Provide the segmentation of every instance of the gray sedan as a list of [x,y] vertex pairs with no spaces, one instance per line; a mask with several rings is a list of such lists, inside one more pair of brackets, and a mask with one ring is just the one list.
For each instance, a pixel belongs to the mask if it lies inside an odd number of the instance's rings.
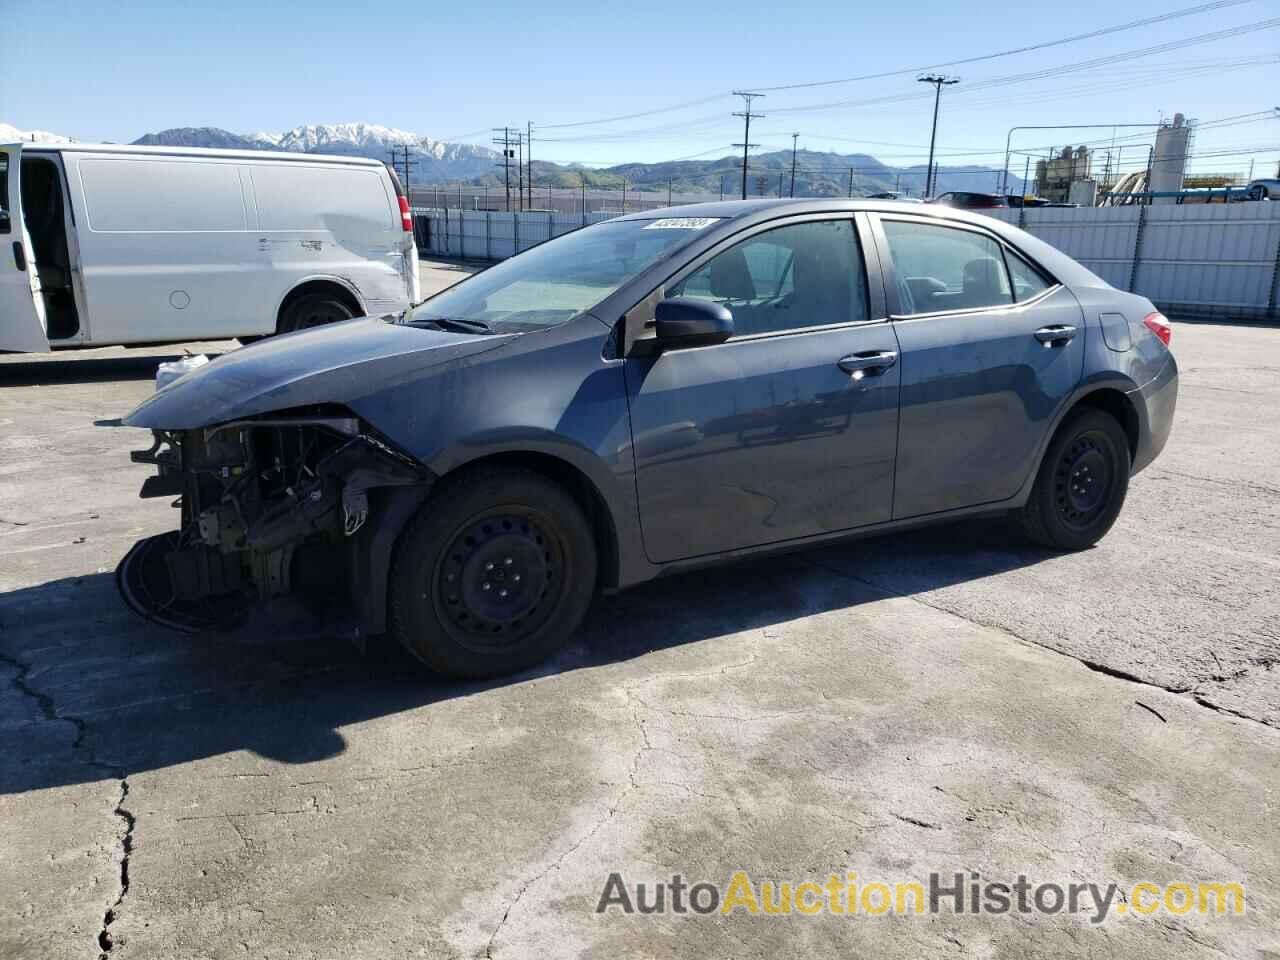
[[174,533],[139,542],[121,564],[119,582],[128,601],[147,617],[190,630],[233,621],[262,599],[292,591],[323,605],[334,622],[361,635],[390,633],[435,671],[474,678],[522,669],[549,655],[575,631],[594,596],[698,565],[976,515],[1011,515],[1030,539],[1054,551],[1086,548],[1108,533],[1123,504],[1129,479],[1158,456],[1170,431],[1178,385],[1168,323],[1145,298],[1118,291],[1052,247],[1003,222],[934,205],[812,200],[713,203],[626,216],[577,231],[505,261],[397,316],[357,319],[266,341],[232,352],[164,387],[125,420],[154,431],[155,444],[134,457],[159,467],[141,495],[177,498],[181,516]]

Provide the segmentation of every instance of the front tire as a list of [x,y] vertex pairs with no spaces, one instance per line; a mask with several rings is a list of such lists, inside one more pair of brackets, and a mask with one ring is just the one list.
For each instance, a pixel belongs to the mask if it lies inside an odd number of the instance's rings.
[[1106,412],[1089,408],[1081,408],[1069,414],[1057,431],[1047,450],[1028,502],[1014,515],[1024,533],[1033,541],[1056,550],[1075,551],[1092,546],[1106,534],[1114,523],[1124,503],[1130,474],[1131,462],[1127,436],[1118,422]]
[[397,641],[435,672],[468,680],[517,672],[541,661],[563,645],[584,619],[594,593],[597,568],[595,540],[583,512],[566,490],[543,475],[527,469],[489,467],[446,479],[403,533],[393,563],[390,590],[390,631]]

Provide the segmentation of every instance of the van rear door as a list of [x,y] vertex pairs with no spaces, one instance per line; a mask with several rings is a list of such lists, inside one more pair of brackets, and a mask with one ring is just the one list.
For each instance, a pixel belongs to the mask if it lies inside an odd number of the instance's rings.
[[6,249],[0,256],[0,351],[46,351],[50,350],[46,332],[46,320],[29,237],[22,214],[21,195],[21,144],[0,145],[0,240]]

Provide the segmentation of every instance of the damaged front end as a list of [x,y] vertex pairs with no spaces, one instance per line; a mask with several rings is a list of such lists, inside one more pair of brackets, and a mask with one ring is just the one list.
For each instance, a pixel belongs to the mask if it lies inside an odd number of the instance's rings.
[[235,625],[259,602],[287,594],[297,595],[345,629],[364,637],[385,630],[386,581],[396,535],[427,494],[433,476],[423,465],[397,450],[347,411],[319,407],[253,417],[201,428],[176,431],[153,429],[153,446],[132,454],[133,461],[154,464],[159,471],[143,483],[141,497],[175,497],[182,516],[177,530],[137,542],[118,567],[117,580],[125,601],[141,615],[170,627],[190,631]]

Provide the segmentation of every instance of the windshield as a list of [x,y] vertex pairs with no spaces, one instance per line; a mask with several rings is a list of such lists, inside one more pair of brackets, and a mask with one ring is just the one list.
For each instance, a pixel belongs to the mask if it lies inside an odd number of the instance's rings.
[[466,322],[497,332],[527,332],[560,324],[594,306],[636,275],[716,222],[716,218],[669,218],[663,219],[610,221],[584,228],[547,242],[492,267],[409,310],[403,318],[405,323]]

